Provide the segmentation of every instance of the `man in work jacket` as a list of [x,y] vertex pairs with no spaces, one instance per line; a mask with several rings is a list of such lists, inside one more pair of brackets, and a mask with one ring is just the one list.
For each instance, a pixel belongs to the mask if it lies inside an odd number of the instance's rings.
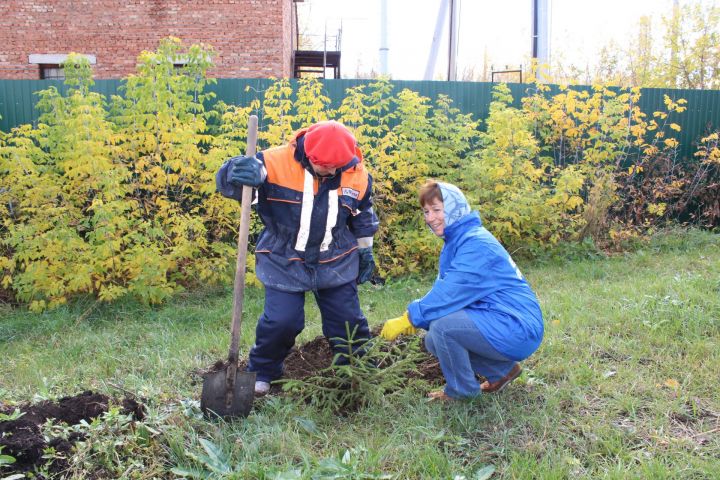
[[261,396],[269,391],[270,382],[282,376],[283,362],[304,327],[304,292],[313,291],[321,313],[323,335],[329,339],[336,353],[347,352],[348,331],[353,337],[353,348],[370,336],[367,321],[360,308],[357,284],[369,280],[375,266],[372,254],[372,239],[380,224],[372,208],[372,179],[365,169],[361,153],[351,132],[343,125],[334,121],[323,121],[297,132],[288,145],[267,149],[254,157],[238,156],[226,161],[216,175],[217,190],[226,197],[240,200],[243,184],[257,188],[257,211],[264,226],[256,245],[256,275],[265,287],[265,306],[256,329],[256,341],[250,352],[248,370],[257,374],[255,393]]

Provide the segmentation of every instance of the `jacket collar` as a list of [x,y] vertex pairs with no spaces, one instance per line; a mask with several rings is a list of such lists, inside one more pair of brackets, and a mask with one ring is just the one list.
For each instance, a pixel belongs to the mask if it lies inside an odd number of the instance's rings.
[[482,222],[479,213],[476,211],[472,211],[465,215],[449,226],[445,227],[443,234],[443,238],[446,243],[451,240],[459,236],[471,228],[477,226],[482,226]]

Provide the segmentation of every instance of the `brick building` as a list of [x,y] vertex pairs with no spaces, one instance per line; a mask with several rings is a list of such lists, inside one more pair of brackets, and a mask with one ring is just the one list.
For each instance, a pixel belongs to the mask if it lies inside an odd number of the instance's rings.
[[293,73],[293,56],[297,22],[294,2],[298,0],[0,0],[0,79],[29,79],[52,78],[63,73],[58,68],[68,53],[73,52],[85,55],[90,59],[96,79],[122,78],[135,71],[137,57],[142,50],[155,51],[161,38],[172,36],[180,38],[185,44],[202,43],[211,45],[215,49],[214,66],[208,75],[219,78],[246,78],[291,77]]

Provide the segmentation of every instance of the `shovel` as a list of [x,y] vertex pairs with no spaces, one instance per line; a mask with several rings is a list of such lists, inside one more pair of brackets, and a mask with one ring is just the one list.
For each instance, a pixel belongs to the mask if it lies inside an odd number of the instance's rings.
[[[238,355],[245,282],[245,275],[252,196],[252,187],[243,186],[241,204],[241,220],[238,238],[238,251],[234,283],[233,302],[233,310],[231,328],[231,340],[227,368],[206,374],[204,378],[201,400],[201,409],[206,416],[213,414],[224,418],[241,416],[247,417],[252,407],[254,396],[255,373],[238,371]],[[248,123],[247,156],[254,156],[256,152],[257,128],[258,120],[256,115],[250,115]]]

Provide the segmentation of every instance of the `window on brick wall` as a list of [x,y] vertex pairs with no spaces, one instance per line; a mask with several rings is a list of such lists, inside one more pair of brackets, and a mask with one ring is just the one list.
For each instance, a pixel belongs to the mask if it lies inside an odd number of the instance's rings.
[[65,80],[65,75],[64,70],[61,65],[55,64],[40,64],[39,66],[41,79],[52,79]]
[[[37,64],[39,68],[39,74],[41,79],[66,79],[62,67],[62,65],[67,58],[68,54],[30,54],[28,58],[28,64]],[[96,64],[96,59],[95,55],[87,54],[81,54],[90,61],[91,66]]]

